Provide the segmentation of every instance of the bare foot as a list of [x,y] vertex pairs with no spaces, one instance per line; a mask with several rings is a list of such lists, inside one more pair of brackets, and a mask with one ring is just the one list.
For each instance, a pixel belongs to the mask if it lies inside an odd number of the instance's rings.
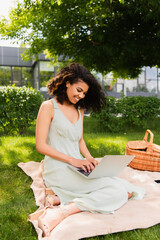
[[64,219],[69,216],[76,213],[81,212],[81,210],[73,203],[71,203],[65,206],[51,207],[53,208],[49,207],[45,208],[44,212],[43,213],[38,219],[38,227],[43,231],[43,235],[44,237],[47,236],[47,237],[49,236],[51,231]]
[[43,232],[43,237],[49,237],[51,231],[66,217],[64,216],[60,207],[56,207],[58,208],[47,208],[45,209],[43,214],[39,217],[38,222],[38,226]]
[[128,193],[128,199],[130,199],[133,195],[133,191],[132,193]]

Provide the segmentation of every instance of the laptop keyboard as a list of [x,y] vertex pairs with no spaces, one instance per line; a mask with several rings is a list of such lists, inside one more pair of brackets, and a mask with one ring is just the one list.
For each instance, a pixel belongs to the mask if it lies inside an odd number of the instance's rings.
[[90,172],[88,171],[85,172],[84,170],[80,168],[81,169],[77,169],[77,171],[78,171],[86,176],[89,176],[92,171],[90,169]]

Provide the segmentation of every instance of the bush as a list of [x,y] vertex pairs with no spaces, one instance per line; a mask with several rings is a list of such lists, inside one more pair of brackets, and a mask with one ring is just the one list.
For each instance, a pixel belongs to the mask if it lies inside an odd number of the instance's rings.
[[106,105],[104,109],[102,109],[100,113],[96,114],[92,113],[92,116],[98,119],[102,125],[102,127],[103,127],[111,132],[118,132],[122,127],[123,123],[121,118],[118,117],[121,116],[122,109],[121,108],[120,101],[113,97],[107,97]]
[[107,97],[107,103],[105,107],[101,112],[100,114],[92,114],[92,116],[97,118],[100,122],[104,129],[108,130],[111,132],[117,132],[126,131],[128,127],[129,128],[138,128],[145,129],[149,127],[149,123],[160,115],[160,99],[159,99],[155,97],[145,97],[140,96],[136,97],[126,97],[119,99],[117,99],[113,97]]
[[6,87],[0,87],[0,130],[5,132],[6,133],[17,133],[22,134],[25,132],[26,128],[30,126],[33,121],[37,116],[38,111],[41,104],[44,100],[43,96],[36,89],[23,87],[8,86]]
[[159,99],[156,97],[148,97],[138,96],[136,97],[127,97],[120,99],[122,107],[123,105],[122,112],[122,116],[124,120],[124,122],[128,124],[130,126],[140,127],[144,129],[148,128],[149,126],[149,122],[154,119],[157,118],[160,113],[160,99]]

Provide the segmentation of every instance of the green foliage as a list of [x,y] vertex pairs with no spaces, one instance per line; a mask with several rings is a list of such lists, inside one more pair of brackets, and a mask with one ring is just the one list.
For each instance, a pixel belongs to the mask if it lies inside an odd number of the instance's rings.
[[71,59],[82,63],[87,67],[103,73],[114,72],[119,76],[126,78],[130,77],[133,78],[137,76],[143,66],[148,66],[152,67],[156,65],[160,66],[160,47],[159,43],[160,39],[160,1],[154,0],[141,0],[137,1],[133,0],[85,0],[81,1],[73,0],[42,0],[38,1],[32,0],[25,0],[17,2],[17,7],[10,12],[9,20],[2,18],[0,24],[0,34],[7,38],[18,39],[29,45],[28,54],[36,56],[43,51],[48,51],[49,55],[55,59],[55,56],[64,56],[64,59]]
[[122,123],[121,118],[117,117],[122,112],[121,108],[120,101],[113,97],[107,97],[106,105],[104,109],[103,108],[100,114],[94,114],[93,112],[92,116],[98,118],[101,123],[105,129],[109,130],[111,132],[119,132],[119,131],[122,127]]
[[153,120],[153,119],[157,118],[160,113],[160,99],[159,99],[155,97],[147,97],[140,96],[136,97],[126,97],[121,99],[122,113],[122,118],[124,119],[125,123],[127,123],[134,126],[141,127],[145,130],[148,126],[149,121]]
[[10,86],[6,87],[1,87],[0,90],[0,130],[6,133],[19,133],[21,134],[25,132],[26,128],[30,126],[30,125],[36,117],[38,112],[38,110],[43,100],[44,100],[42,95],[36,90],[31,88],[21,87]]
[[107,97],[107,102],[106,107],[102,110],[100,114],[93,114],[92,112],[92,116],[98,119],[104,128],[110,131],[111,132],[118,132],[125,131],[130,128],[134,128],[135,129],[139,128],[144,129],[149,128],[149,125],[153,119],[156,119],[160,114],[160,99],[159,99],[155,97],[148,97],[138,96],[136,97],[126,97],[119,99],[117,99],[113,97]]

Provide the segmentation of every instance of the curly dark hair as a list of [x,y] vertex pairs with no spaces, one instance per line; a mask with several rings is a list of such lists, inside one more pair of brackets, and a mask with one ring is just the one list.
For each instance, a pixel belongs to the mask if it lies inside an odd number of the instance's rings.
[[101,86],[97,80],[90,72],[90,71],[80,64],[78,63],[71,63],[71,64],[67,66],[62,68],[53,79],[50,80],[47,86],[50,92],[50,95],[53,95],[57,97],[57,101],[62,104],[65,101],[69,102],[66,91],[67,90],[66,85],[67,80],[71,85],[81,80],[85,82],[89,87],[86,96],[75,104],[76,108],[81,107],[79,108],[84,108],[87,110],[91,110],[94,112],[100,112],[101,108],[105,106],[106,98]]

